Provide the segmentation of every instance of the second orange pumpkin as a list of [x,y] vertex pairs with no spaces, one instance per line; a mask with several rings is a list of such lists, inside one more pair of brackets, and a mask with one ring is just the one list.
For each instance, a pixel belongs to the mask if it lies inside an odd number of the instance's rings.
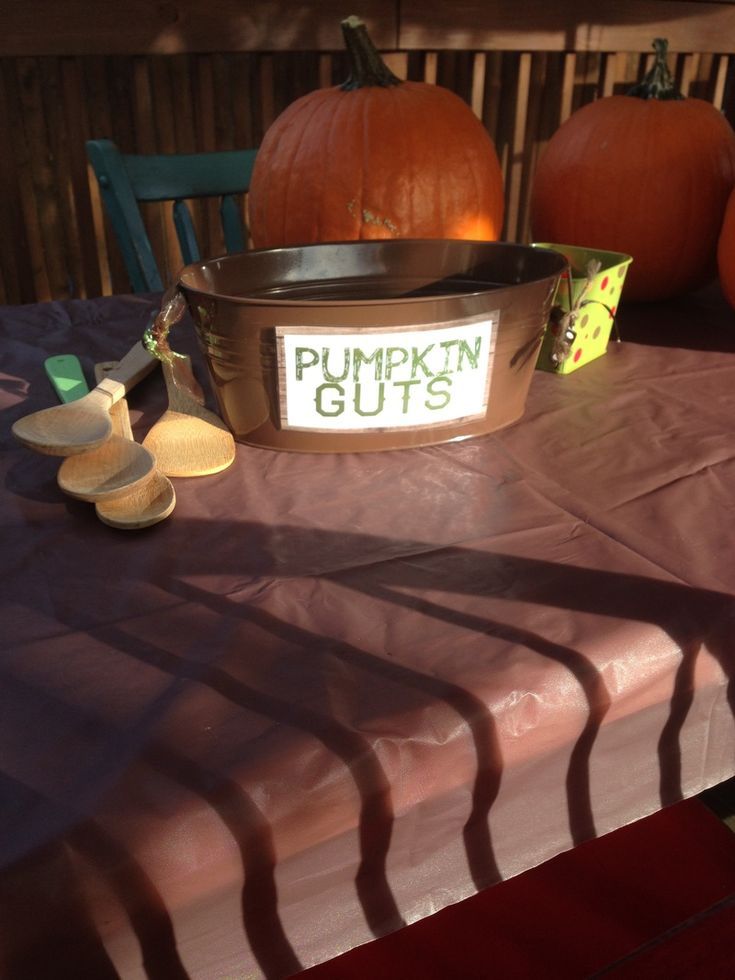
[[387,238],[449,238],[496,240],[500,236],[503,218],[503,179],[497,155],[489,134],[466,103],[451,91],[428,83],[400,81],[388,70],[373,47],[362,23],[351,17],[341,25],[352,61],[352,76],[344,86],[318,90],[294,102],[272,123],[259,149],[250,190],[250,231],[256,248],[313,242]]
[[656,66],[633,94],[603,97],[574,112],[554,134],[540,158],[534,179],[531,201],[532,228],[535,239],[622,252],[634,256],[624,289],[628,300],[660,300],[687,292],[714,277],[716,245],[725,205],[735,181],[735,133],[721,112],[705,100],[678,97],[666,65],[666,42],[658,40]]

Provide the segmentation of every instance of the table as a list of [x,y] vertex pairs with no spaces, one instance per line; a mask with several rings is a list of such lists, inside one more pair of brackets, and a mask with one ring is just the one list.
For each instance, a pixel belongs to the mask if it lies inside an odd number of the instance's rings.
[[[120,357],[141,333],[157,297],[128,296],[0,309],[3,343],[2,570],[3,606],[0,704],[0,904],[6,977],[51,977],[61,955],[75,977],[281,978],[410,922],[729,777],[735,770],[735,562],[735,316],[712,288],[682,302],[621,310],[623,338],[607,355],[565,378],[536,371],[523,421],[495,434],[453,445],[378,454],[317,456],[276,453],[239,445],[235,465],[214,477],[175,481],[179,504],[171,519],[144,532],[116,532],[96,520],[92,506],[64,498],[54,483],[59,461],[14,445],[8,429],[16,417],[53,402],[41,363],[50,353],[78,353],[91,379],[93,361]],[[139,438],[165,406],[161,378],[153,374],[132,393],[129,404]],[[181,328],[176,343],[193,354],[200,381],[205,372],[191,332]]]

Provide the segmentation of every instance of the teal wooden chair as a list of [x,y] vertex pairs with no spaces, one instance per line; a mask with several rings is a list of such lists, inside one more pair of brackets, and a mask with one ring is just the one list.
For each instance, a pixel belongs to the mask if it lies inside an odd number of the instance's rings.
[[256,154],[256,149],[173,155],[150,155],[122,154],[111,140],[102,139],[86,141],[87,154],[97,178],[103,202],[115,233],[134,292],[161,291],[164,286],[139,208],[139,202],[172,201],[175,226],[184,264],[199,261],[201,256],[191,215],[185,200],[206,197],[221,197],[220,214],[227,253],[245,250],[245,232],[235,195],[248,191]]

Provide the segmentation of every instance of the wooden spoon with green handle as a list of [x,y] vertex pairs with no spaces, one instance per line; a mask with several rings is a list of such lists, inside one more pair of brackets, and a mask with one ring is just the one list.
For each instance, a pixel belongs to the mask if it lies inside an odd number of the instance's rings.
[[117,368],[108,375],[90,392],[80,399],[32,413],[16,421],[12,428],[13,435],[27,447],[39,452],[51,455],[71,456],[101,447],[112,435],[110,408],[158,364],[158,360],[139,341],[120,362]]
[[[113,527],[124,529],[138,529],[150,526],[166,518],[173,511],[176,500],[174,488],[166,477],[155,468],[148,477],[131,488],[127,486],[124,495],[98,499],[95,506],[98,518]],[[72,483],[75,490],[93,481],[92,473],[100,473],[100,452],[115,446],[118,437],[132,441],[133,437],[126,399],[119,399],[110,410],[113,432],[110,440],[97,449],[68,458],[61,467],[76,467],[75,479]],[[45,361],[46,372],[61,401],[65,403],[81,398],[89,391],[80,362],[75,355],[54,355]],[[95,380],[99,382],[119,365],[117,361],[95,364]],[[63,475],[62,488],[68,491]]]

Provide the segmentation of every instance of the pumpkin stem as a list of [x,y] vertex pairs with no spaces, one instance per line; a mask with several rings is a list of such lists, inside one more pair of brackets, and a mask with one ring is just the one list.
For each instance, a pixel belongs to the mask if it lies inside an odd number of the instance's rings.
[[344,92],[370,86],[386,87],[401,84],[401,80],[387,66],[376,49],[367,32],[365,24],[358,17],[350,16],[340,23],[351,66],[350,76],[340,87]]
[[673,77],[667,65],[667,58],[668,40],[657,37],[652,44],[655,51],[655,61],[653,66],[642,81],[628,90],[627,95],[645,99],[670,100],[681,100],[685,98],[675,86]]

